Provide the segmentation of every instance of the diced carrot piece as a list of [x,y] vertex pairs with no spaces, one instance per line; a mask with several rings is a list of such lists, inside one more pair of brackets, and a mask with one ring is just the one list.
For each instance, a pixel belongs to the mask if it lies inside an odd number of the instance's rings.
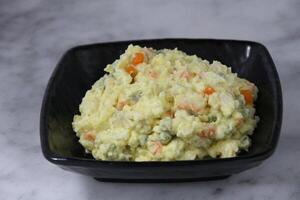
[[211,127],[210,128],[200,131],[199,134],[200,137],[207,138],[214,136],[215,132],[215,128]]
[[197,112],[201,112],[202,110],[202,108],[200,108],[193,104],[190,105],[190,110],[197,113]]
[[126,66],[125,71],[133,77],[134,75],[135,77],[136,72],[136,68],[133,66],[131,65],[127,67]]
[[235,118],[236,125],[239,126],[243,123],[244,119],[242,118],[237,118],[236,120]]
[[140,52],[136,53],[135,53],[132,59],[132,63],[133,65],[137,65],[143,62],[144,62],[144,54]]
[[155,147],[154,148],[153,154],[155,155],[160,154],[162,150],[162,146],[161,142],[157,141],[155,141],[153,142]]
[[183,109],[184,110],[189,109],[189,106],[185,103],[181,103],[176,107],[179,109]]
[[182,78],[186,78],[184,79],[189,80],[196,75],[194,72],[185,71],[181,73],[180,76]]
[[203,94],[209,95],[213,94],[215,91],[215,89],[209,86],[206,86],[203,92],[205,93]]
[[203,78],[204,77],[204,73],[203,72],[199,72],[198,74],[200,78]]
[[154,71],[150,71],[149,74],[149,75],[152,79],[156,79],[158,77],[158,73]]
[[180,77],[188,79],[190,76],[188,71],[185,71],[181,73]]
[[89,141],[93,141],[91,142],[95,141],[96,137],[93,133],[89,132],[88,132],[84,134],[84,139]]
[[118,110],[122,110],[125,105],[127,105],[127,102],[125,101],[119,101],[116,106],[116,107]]
[[244,90],[240,90],[240,93],[243,95],[245,102],[246,105],[251,105],[253,102],[253,98],[251,90],[246,89]]
[[181,104],[180,104],[176,107],[179,109],[187,110],[190,111],[194,112],[198,113],[196,112],[201,112],[202,110],[202,109],[193,104],[183,103]]
[[166,115],[172,118],[174,118],[174,114],[176,114],[171,110],[170,110],[166,112]]

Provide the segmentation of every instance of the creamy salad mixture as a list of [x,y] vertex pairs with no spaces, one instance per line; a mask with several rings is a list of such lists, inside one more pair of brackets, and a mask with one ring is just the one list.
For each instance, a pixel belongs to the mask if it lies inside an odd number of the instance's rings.
[[74,115],[73,128],[85,149],[92,154],[95,159],[104,160],[153,161],[191,160],[209,158],[222,158],[235,157],[242,150],[247,150],[251,143],[250,137],[258,121],[253,103],[257,96],[258,89],[254,84],[244,79],[239,78],[230,68],[217,61],[209,62],[194,55],[189,55],[176,49],[168,49],[156,50],[151,48],[129,45],[126,51],[114,63],[107,65],[105,71],[109,73],[98,80],[86,94],[80,105],[80,115]]

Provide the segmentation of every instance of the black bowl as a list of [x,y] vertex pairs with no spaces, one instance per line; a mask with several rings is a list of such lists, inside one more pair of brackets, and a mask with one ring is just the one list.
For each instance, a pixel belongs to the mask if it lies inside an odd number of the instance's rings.
[[[280,81],[272,59],[266,48],[259,43],[246,41],[201,39],[156,39],[152,40],[127,41],[95,44],[76,47],[66,52],[55,69],[49,81],[43,100],[40,121],[40,133],[42,150],[46,159],[64,169],[91,176],[104,181],[135,182],[159,182],[205,180],[225,177],[257,166],[274,152],[280,133],[282,118],[282,97]],[[95,81],[104,75],[103,69],[107,64],[111,63],[121,55],[130,43],[159,49],[164,48],[177,48],[189,54],[194,54],[210,61],[217,60],[231,67],[239,76],[247,79],[256,84],[259,89],[259,95],[255,104],[260,121],[252,137],[253,143],[249,151],[234,158],[187,161],[157,162],[97,161],[87,154],[79,143],[71,124],[74,114],[78,113],[78,107],[85,93]]]

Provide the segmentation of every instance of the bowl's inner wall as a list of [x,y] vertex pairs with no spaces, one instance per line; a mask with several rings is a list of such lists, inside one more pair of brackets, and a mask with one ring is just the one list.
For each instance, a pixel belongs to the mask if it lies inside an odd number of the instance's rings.
[[[45,120],[48,131],[48,143],[50,150],[54,153],[62,156],[91,158],[80,145],[71,125],[74,115],[79,113],[78,108],[85,93],[92,85],[97,80],[104,75],[103,69],[106,65],[111,63],[123,53],[129,44],[128,42],[122,42],[120,43],[112,43],[84,46],[73,49],[66,54],[62,59],[56,71],[52,84],[49,89],[48,97],[45,106]],[[245,78],[256,84],[259,89],[259,97],[255,103],[257,110],[256,114],[261,118],[257,128],[252,136],[253,144],[247,153],[242,153],[240,156],[254,155],[263,151],[270,145],[273,135],[272,136],[277,112],[276,91],[276,84],[273,78],[274,74],[270,62],[270,58],[265,56],[265,49],[259,45],[254,43],[207,40],[154,40],[152,41],[140,41],[133,43],[143,46],[152,47],[157,49],[166,48],[177,48],[189,54],[195,54],[200,57],[209,61],[217,60],[228,66],[241,77]]]

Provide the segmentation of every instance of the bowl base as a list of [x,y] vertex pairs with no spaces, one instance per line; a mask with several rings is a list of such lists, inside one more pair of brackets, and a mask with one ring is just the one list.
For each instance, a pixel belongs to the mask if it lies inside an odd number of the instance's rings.
[[225,179],[231,176],[232,175],[225,175],[223,176],[205,177],[198,178],[194,178],[172,179],[120,179],[102,178],[98,178],[94,177],[95,180],[102,182],[106,182],[123,183],[170,183],[189,182],[193,182],[208,181],[212,181]]

